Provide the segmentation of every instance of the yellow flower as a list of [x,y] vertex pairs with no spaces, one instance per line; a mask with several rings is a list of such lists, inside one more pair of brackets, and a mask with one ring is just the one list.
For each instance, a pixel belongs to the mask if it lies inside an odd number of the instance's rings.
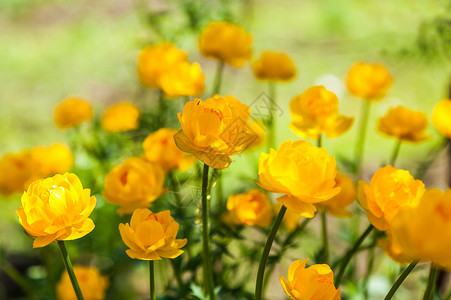
[[348,217],[353,214],[346,208],[353,203],[356,198],[356,194],[357,194],[354,182],[350,177],[342,173],[338,172],[335,179],[336,184],[334,185],[341,188],[341,192],[331,199],[327,201],[316,204],[317,208],[320,210],[325,210],[330,214],[336,217]]
[[84,122],[92,120],[93,116],[93,109],[91,105],[86,101],[82,99],[71,97],[58,104],[54,112],[54,121],[57,127],[64,129],[75,127],[79,125]]
[[449,138],[451,138],[451,99],[444,99],[436,104],[433,111],[432,118],[432,122],[433,124],[440,133]]
[[93,222],[89,217],[96,204],[96,198],[90,195],[90,189],[83,189],[82,185],[79,179],[75,174],[65,173],[64,175],[58,174],[52,177],[32,182],[21,198],[22,205],[16,212],[19,218],[20,223],[29,234],[34,237],[33,248],[43,247],[54,241],[67,240],[72,240],[80,238],[92,231],[95,227]]
[[184,107],[182,114],[178,113],[178,118],[182,128],[174,137],[177,146],[184,152],[192,153],[200,160],[211,167],[217,169],[223,169],[228,167],[231,162],[230,156],[240,153],[253,143],[256,138],[258,138],[249,125],[250,111],[249,107],[230,95],[224,96],[215,95],[215,96],[204,101],[197,99],[187,102]]
[[139,122],[140,110],[133,104],[129,102],[124,101],[113,105],[107,108],[104,113],[101,122],[102,127],[109,132],[122,132],[137,129],[139,126]]
[[393,260],[401,264],[408,264],[412,262],[412,258],[407,256],[402,250],[398,243],[393,237],[391,231],[387,231],[387,237],[378,240],[378,244],[389,257]]
[[18,153],[6,153],[0,160],[0,192],[2,195],[9,196],[15,193],[23,193],[31,181],[37,179],[37,170],[36,165],[32,158],[30,150],[24,150]]
[[143,143],[144,152],[143,159],[158,164],[166,171],[170,171],[175,169],[182,170],[188,169],[194,162],[194,156],[188,155],[180,150],[176,145],[174,139],[174,135],[179,131],[175,129],[165,128],[161,128],[147,136]]
[[427,130],[428,122],[426,115],[422,112],[418,111],[414,111],[402,106],[399,106],[391,109],[383,117],[379,118],[377,128],[379,132],[388,136],[404,141],[415,143],[421,142],[427,140],[429,137],[426,131]]
[[389,165],[385,167],[378,169],[372,178],[370,184],[363,181],[359,181],[358,192],[358,200],[367,213],[370,222],[378,229],[384,231],[390,229],[390,224],[394,217],[400,210],[413,208],[417,206],[425,190],[424,185],[421,180],[415,180],[408,171],[397,169]]
[[318,140],[319,136],[324,133],[327,137],[332,138],[338,137],[348,131],[355,120],[351,117],[342,116],[338,114],[338,98],[333,92],[329,91],[323,86],[313,86],[291,100],[290,105],[290,111],[292,122],[289,126],[296,134],[304,138]]
[[258,120],[249,123],[250,131],[251,132],[253,133],[255,137],[251,140],[249,144],[246,148],[246,151],[251,151],[257,149],[263,145],[264,145],[265,139],[266,138],[265,127],[262,121]]
[[32,149],[31,152],[32,159],[37,163],[38,172],[44,176],[47,176],[59,173],[64,173],[70,170],[73,164],[74,159],[72,153],[68,147],[62,144],[53,144],[53,145],[46,147],[39,146]]
[[190,64],[184,61],[185,62],[180,62],[165,72],[160,75],[159,85],[164,92],[168,97],[189,96],[199,96],[204,92],[205,88],[204,81],[205,81],[205,77],[201,70],[199,63]]
[[281,276],[279,278],[282,286],[286,294],[291,298],[295,300],[341,300],[340,289],[335,289],[334,282],[333,272],[327,264],[315,264],[305,269],[306,263],[309,259],[304,260],[295,260],[290,266],[288,272],[288,280]]
[[[282,221],[283,224],[286,230],[290,232],[294,231],[302,218],[302,216],[292,210],[288,208],[286,212]],[[274,206],[274,211],[275,211],[277,215],[283,205],[279,202],[277,202]]]
[[384,65],[376,63],[371,64],[360,62],[352,66],[346,78],[346,83],[349,91],[354,95],[365,99],[366,100],[377,100],[384,96],[386,92],[392,85],[392,77]]
[[326,149],[313,146],[310,142],[304,141],[287,141],[282,143],[278,150],[270,149],[270,154],[261,153],[259,159],[259,166],[258,170],[259,180],[258,185],[263,188],[271,192],[285,194],[285,195],[277,199],[289,209],[291,209],[305,217],[312,218],[316,210],[313,204],[326,201],[337,195],[341,189],[335,186],[335,178],[337,171],[336,163],[334,157],[329,155]]
[[257,78],[261,80],[278,81],[289,81],[293,79],[296,75],[296,68],[291,58],[286,54],[281,52],[277,52],[265,51],[260,56],[252,65],[253,70],[254,74]]
[[175,239],[180,226],[170,215],[169,210],[157,213],[153,213],[148,209],[136,209],[131,218],[130,224],[120,224],[119,229],[123,242],[131,249],[125,250],[128,256],[135,259],[148,260],[159,260],[162,258],[176,258],[184,252],[179,249],[186,245],[188,239]]
[[[73,269],[78,282],[82,293],[85,300],[101,300],[105,299],[106,295],[106,289],[108,288],[109,282],[108,278],[100,273],[97,269],[93,267],[89,267],[74,265]],[[66,271],[64,271],[56,287],[59,300],[78,300],[75,294],[69,277]]]
[[211,57],[236,67],[242,67],[247,61],[251,59],[252,53],[251,47],[252,43],[252,36],[248,33],[239,25],[223,21],[209,23],[202,31],[199,38],[199,49],[202,54],[207,57]]
[[176,65],[182,62],[187,62],[188,60],[187,54],[175,47],[172,43],[166,42],[162,42],[157,44],[144,47],[141,51],[138,58],[138,67],[137,71],[139,80],[145,87],[152,88],[160,88],[160,82],[161,76]]
[[266,194],[262,190],[254,189],[245,193],[230,195],[227,201],[227,210],[233,224],[264,227],[268,226],[271,222],[273,217],[272,206]]
[[106,175],[103,195],[108,202],[121,206],[118,212],[119,215],[130,214],[137,208],[142,208],[149,207],[151,203],[167,191],[163,186],[165,178],[165,174],[162,168],[157,164],[145,161],[139,158],[132,157],[125,160],[124,163],[114,168]]

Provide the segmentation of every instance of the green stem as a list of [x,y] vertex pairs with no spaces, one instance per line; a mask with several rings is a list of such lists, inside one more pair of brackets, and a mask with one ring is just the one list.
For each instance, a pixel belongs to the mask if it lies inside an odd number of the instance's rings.
[[149,274],[150,292],[150,300],[156,300],[155,283],[155,279],[154,264],[154,260],[149,260]]
[[220,90],[222,81],[224,66],[225,66],[224,62],[220,61],[219,60],[216,70],[216,72],[213,85],[213,95],[221,93],[220,92]]
[[437,279],[438,278],[439,268],[435,267],[432,262],[429,275],[426,289],[424,295],[423,300],[433,300],[434,292]]
[[268,129],[267,138],[267,150],[269,153],[269,149],[274,147],[275,145],[275,132],[276,128],[274,115],[274,111],[276,111],[276,92],[275,83],[271,82],[268,82],[268,86],[269,106],[268,108],[269,112],[269,116],[267,122]]
[[364,100],[362,105],[362,109],[360,125],[359,133],[356,145],[355,152],[355,166],[356,174],[360,176],[362,162],[363,160],[363,156],[364,146],[367,128],[370,110],[371,104],[371,102],[367,100]]
[[416,261],[412,261],[409,265],[403,272],[396,281],[384,299],[385,300],[391,300],[394,295],[404,281],[411,272],[416,266],[418,263],[417,259]]
[[282,221],[287,209],[283,204],[273,224],[267,240],[263,251],[258,270],[256,282],[255,295],[255,300],[261,300],[263,295],[263,285],[265,268],[272,245],[279,227]]
[[348,250],[340,265],[340,268],[335,280],[335,287],[339,287],[343,278],[346,268],[354,254],[357,253],[360,246],[368,235],[370,234],[374,227],[371,223],[368,227],[354,244],[350,250]]
[[[367,299],[368,299],[368,285],[369,279],[371,275],[373,269],[375,257],[375,246],[368,248],[368,257],[367,268],[366,273],[364,279],[364,298]],[[373,234],[373,240],[372,245],[375,245],[377,239],[375,234]]]
[[70,258],[68,254],[65,246],[64,241],[57,241],[63,260],[71,282],[75,293],[77,298],[77,300],[82,300],[84,299],[77,280],[72,266]]
[[219,170],[215,169],[216,177],[216,188],[215,186],[216,194],[216,199],[217,203],[216,204],[220,207],[222,207],[223,191],[223,181],[222,176],[223,178],[223,174],[222,170]]
[[398,139],[396,142],[396,143],[391,156],[390,163],[391,166],[394,166],[398,156],[402,142],[401,139]]
[[317,147],[322,147],[322,134],[319,134],[317,142]]
[[321,222],[322,236],[323,256],[323,263],[325,264],[329,264],[329,245],[328,241],[327,224],[327,216],[325,211],[322,211],[321,214]]
[[164,97],[164,93],[161,89],[159,92],[158,106],[159,120],[159,127],[162,128],[165,126],[166,116],[166,105]]

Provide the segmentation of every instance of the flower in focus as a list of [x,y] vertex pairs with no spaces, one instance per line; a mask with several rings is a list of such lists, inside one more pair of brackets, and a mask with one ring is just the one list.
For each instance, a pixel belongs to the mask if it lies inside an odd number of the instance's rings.
[[106,175],[103,195],[107,201],[121,207],[118,211],[118,215],[131,214],[137,208],[142,208],[149,207],[151,203],[167,191],[163,186],[165,178],[165,174],[163,169],[155,163],[147,162],[140,158],[133,157],[125,159],[124,163],[115,167]]
[[72,97],[65,100],[56,106],[54,113],[54,121],[57,127],[63,129],[72,128],[77,126],[84,122],[92,120],[93,116],[93,109],[91,105],[86,101],[82,99]]
[[422,112],[418,111],[414,111],[402,106],[397,106],[399,107],[391,108],[384,117],[379,118],[377,128],[379,132],[388,136],[396,138],[400,140],[415,143],[421,142],[427,140],[429,137],[426,131],[427,129],[428,123],[426,115]]
[[[108,288],[109,282],[108,278],[100,273],[99,270],[93,267],[89,267],[74,265],[73,269],[78,282],[82,293],[85,300],[101,300],[105,299],[106,295],[106,289]],[[72,286],[70,279],[67,272],[63,272],[61,278],[57,284],[56,291],[57,289],[57,296],[59,300],[78,300]]]
[[128,256],[135,259],[148,260],[159,260],[162,258],[175,258],[183,253],[182,247],[186,245],[188,239],[175,239],[180,226],[170,215],[169,210],[157,213],[153,213],[148,209],[136,209],[133,213],[130,224],[119,224],[120,234],[124,243],[130,248],[126,252]]
[[227,201],[227,206],[228,214],[232,224],[236,224],[240,225],[266,227],[271,223],[273,217],[272,206],[266,194],[262,190],[254,189],[245,193],[230,195]]
[[377,100],[384,96],[386,92],[392,85],[392,78],[386,67],[381,64],[376,63],[374,64],[359,62],[352,66],[346,78],[346,85],[351,94],[369,100]]
[[174,137],[176,144],[180,150],[188,153],[192,153],[200,160],[209,166],[216,169],[223,169],[228,167],[231,162],[230,156],[240,153],[253,143],[258,137],[249,125],[250,111],[249,107],[230,95],[224,96],[215,95],[215,96],[204,101],[197,99],[187,102],[184,107],[182,114],[178,112],[178,118],[182,128]]
[[31,150],[31,156],[34,162],[36,162],[38,171],[42,175],[47,176],[59,173],[64,173],[70,170],[73,164],[74,159],[72,153],[68,147],[62,144],[57,144],[57,143],[47,147],[41,147],[43,146],[36,147]]
[[[292,210],[288,208],[287,209],[282,221],[283,225],[287,231],[291,232],[295,230],[299,223],[302,218],[302,216]],[[274,206],[274,211],[275,211],[277,215],[283,205],[279,202],[277,202]]]
[[319,136],[323,133],[330,138],[338,137],[348,131],[355,120],[351,117],[342,116],[338,114],[338,98],[333,92],[329,91],[323,86],[313,86],[291,100],[290,105],[290,113],[292,118],[292,122],[289,126],[296,134],[304,138],[318,140]]
[[278,52],[264,51],[260,56],[252,65],[253,72],[256,77],[261,80],[278,81],[289,81],[293,79],[296,75],[296,68],[293,61],[288,55],[284,53]]
[[354,182],[350,177],[338,171],[335,180],[336,184],[335,186],[341,188],[341,191],[334,197],[327,201],[316,204],[316,207],[320,210],[325,210],[330,214],[336,217],[348,217],[353,214],[346,208],[353,203],[356,198],[356,194],[357,194]]
[[204,85],[205,77],[198,63],[190,64],[184,61],[185,62],[180,62],[165,72],[160,75],[159,85],[164,92],[168,97],[189,96],[199,96],[204,92],[205,88],[205,83]]
[[199,47],[201,54],[207,57],[211,57],[236,67],[242,67],[247,61],[251,59],[252,53],[251,47],[252,43],[252,36],[248,33],[239,25],[224,21],[216,21],[209,24],[204,28],[199,37]]
[[412,258],[405,255],[402,250],[398,243],[393,237],[391,231],[387,231],[387,236],[384,238],[378,240],[378,244],[389,257],[393,260],[401,264],[408,264],[412,262]]
[[326,149],[313,146],[310,142],[304,141],[287,141],[282,143],[278,150],[270,149],[270,154],[261,153],[259,159],[259,166],[258,170],[259,180],[258,185],[263,188],[271,192],[285,194],[277,200],[290,209],[305,217],[312,218],[316,210],[313,204],[326,201],[337,195],[340,192],[341,188],[335,186],[335,179],[337,171],[336,163],[334,157],[329,155]]
[[363,208],[365,209],[370,222],[378,229],[384,231],[390,229],[390,224],[396,214],[401,210],[413,208],[417,206],[425,190],[422,180],[415,180],[408,171],[395,168],[389,165],[378,169],[372,178],[370,184],[363,181],[359,181],[358,192],[358,200]]
[[18,153],[6,153],[0,160],[0,192],[2,195],[9,196],[15,193],[23,193],[26,189],[31,181],[37,179],[36,172],[37,174],[36,165],[32,159],[31,152],[30,150],[24,150]]
[[327,264],[316,264],[306,268],[306,263],[309,259],[304,260],[295,260],[290,266],[288,272],[288,280],[281,276],[279,278],[282,286],[286,294],[291,298],[297,300],[341,300],[340,289],[335,289],[334,282],[333,272]]
[[444,99],[436,104],[433,111],[432,118],[432,122],[435,127],[440,133],[449,138],[451,138],[451,99]]
[[102,117],[101,124],[105,131],[117,133],[118,132],[123,132],[136,129],[139,127],[139,122],[140,110],[133,104],[129,102],[124,101],[113,105],[107,108],[104,113]]
[[67,240],[72,240],[80,238],[92,231],[95,227],[93,222],[89,217],[96,204],[96,198],[90,195],[90,189],[83,189],[82,185],[79,179],[75,174],[65,173],[64,175],[58,174],[52,177],[42,179],[32,182],[21,198],[22,205],[16,212],[19,218],[20,223],[29,234],[34,237],[33,248],[43,247],[54,241]]

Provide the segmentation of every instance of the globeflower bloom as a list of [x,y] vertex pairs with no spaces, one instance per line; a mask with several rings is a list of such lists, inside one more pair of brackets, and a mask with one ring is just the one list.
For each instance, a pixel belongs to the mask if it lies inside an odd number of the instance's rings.
[[179,225],[170,215],[169,210],[157,213],[153,213],[148,209],[136,209],[131,218],[130,224],[119,224],[119,230],[123,241],[130,249],[126,250],[127,255],[133,259],[150,260],[161,260],[161,258],[176,258],[184,252],[179,249],[186,245],[188,239],[175,239],[179,229]]
[[115,133],[128,131],[136,129],[139,127],[139,122],[140,110],[133,104],[129,102],[124,101],[113,105],[107,108],[104,113],[102,117],[101,124],[104,130]]
[[31,181],[38,179],[36,165],[32,158],[30,150],[24,150],[18,153],[6,153],[0,160],[0,192],[2,195],[9,196],[15,193],[23,193],[27,188]]
[[435,127],[440,133],[449,138],[451,138],[451,99],[444,99],[436,104],[433,111],[432,118],[432,122]]
[[[79,284],[82,293],[85,300],[101,300],[105,299],[106,295],[106,289],[108,288],[109,282],[108,278],[100,273],[99,270],[93,267],[88,267],[76,265],[72,267]],[[56,288],[57,292],[57,298],[60,300],[77,300],[76,294],[75,294],[69,277],[67,272],[63,272],[62,276],[58,283]]]
[[353,214],[346,208],[353,203],[356,198],[357,194],[354,182],[350,177],[338,171],[335,180],[335,186],[341,188],[341,191],[335,196],[329,200],[316,204],[316,206],[319,210],[323,210],[336,217],[349,217]]
[[96,198],[90,195],[90,189],[83,189],[82,185],[79,179],[75,174],[65,173],[64,175],[58,174],[52,177],[35,181],[31,183],[27,190],[23,195],[21,199],[22,206],[16,212],[20,222],[24,228],[34,239],[33,248],[43,247],[54,241],[74,240],[83,237],[94,229],[94,222],[88,217],[94,209],[96,204]]
[[140,158],[131,157],[125,160],[123,164],[115,167],[106,175],[103,195],[107,201],[121,207],[118,211],[118,215],[131,214],[137,208],[143,208],[151,206],[151,203],[167,191],[163,186],[164,184],[165,174],[162,168],[157,164],[145,161]]
[[304,260],[295,260],[290,266],[288,272],[288,280],[281,276],[280,279],[281,284],[286,294],[291,298],[295,300],[341,300],[340,289],[335,289],[334,282],[333,272],[327,264],[316,264],[306,268],[306,263],[309,259]]
[[71,97],[58,104],[54,112],[54,121],[57,127],[64,129],[72,128],[77,126],[84,122],[92,120],[93,116],[93,109],[91,105],[86,101],[79,98]]
[[160,75],[159,85],[164,92],[168,97],[189,96],[199,96],[204,92],[205,88],[205,77],[201,70],[199,63],[190,64],[184,61],[180,62],[168,70]]
[[376,63],[374,64],[359,62],[352,66],[346,78],[346,85],[351,94],[355,96],[360,97],[366,100],[377,100],[383,97],[392,84],[392,78],[386,67],[381,64]]
[[417,143],[427,140],[429,137],[427,133],[427,129],[428,123],[426,115],[422,112],[418,111],[414,111],[402,106],[397,106],[399,107],[392,108],[382,117],[378,121],[377,128],[379,132],[390,137],[393,137],[399,140],[408,142]]
[[266,194],[262,190],[254,189],[245,193],[230,195],[228,198],[227,203],[228,217],[232,224],[251,226],[265,227],[269,225],[273,218],[272,206]]
[[415,180],[409,171],[397,169],[389,165],[385,167],[378,169],[372,178],[370,184],[363,181],[359,181],[358,192],[358,200],[363,208],[365,209],[370,222],[379,230],[385,231],[390,229],[390,225],[393,219],[398,212],[405,209],[411,209],[417,206],[425,190],[424,183],[420,180]]
[[301,137],[309,139],[318,140],[319,136],[324,133],[329,138],[334,138],[343,134],[349,130],[353,123],[354,119],[350,117],[343,116],[338,114],[338,98],[333,92],[329,91],[323,86],[312,86],[303,93],[292,99],[290,103],[290,111],[292,122],[289,126],[291,130]]
[[251,47],[252,45],[252,36],[248,33],[239,25],[224,21],[216,21],[207,25],[200,34],[198,45],[201,53],[207,57],[211,57],[236,67],[242,67],[247,61],[251,59],[252,53]]
[[36,147],[31,150],[31,155],[32,159],[37,165],[37,172],[46,176],[69,171],[73,164],[74,159],[71,150],[65,145],[57,143],[47,147],[40,146]]
[[336,163],[334,157],[329,155],[326,149],[313,146],[310,142],[304,141],[287,141],[282,143],[278,150],[270,149],[270,154],[260,153],[258,170],[259,180],[258,185],[263,188],[271,192],[285,194],[277,200],[290,209],[305,217],[312,218],[316,210],[314,204],[326,201],[337,195],[340,192],[341,188],[335,186],[335,179],[337,171]]
[[256,77],[261,80],[276,81],[289,81],[293,79],[296,75],[296,68],[291,58],[286,54],[281,52],[277,52],[265,51],[260,56],[252,65],[253,72]]

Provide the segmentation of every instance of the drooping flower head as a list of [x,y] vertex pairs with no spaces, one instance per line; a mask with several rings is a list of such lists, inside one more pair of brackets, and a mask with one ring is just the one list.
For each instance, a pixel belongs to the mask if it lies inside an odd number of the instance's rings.
[[289,81],[293,79],[296,75],[296,68],[293,61],[287,54],[280,52],[264,51],[266,52],[262,52],[259,58],[253,62],[252,67],[254,74],[256,78],[261,80],[276,81]]
[[[81,291],[85,300],[101,300],[105,299],[106,295],[106,291],[109,285],[109,281],[107,277],[101,274],[98,269],[91,267],[82,266],[78,265],[74,265],[73,268],[76,277]],[[72,284],[69,277],[67,272],[63,272],[63,273],[58,283],[56,288],[57,292],[57,298],[60,300],[77,300],[77,297],[73,289]]]
[[433,111],[432,118],[432,122],[436,129],[443,135],[449,138],[451,138],[451,99],[444,99],[436,104]]
[[57,127],[64,129],[72,128],[77,126],[84,122],[92,120],[93,116],[93,109],[91,105],[85,100],[79,98],[71,97],[65,100],[57,105],[54,112],[54,121]]
[[136,129],[139,127],[139,123],[140,109],[130,102],[124,101],[115,104],[109,107],[105,110],[101,120],[101,124],[104,130],[115,133],[128,131]]
[[323,210],[336,217],[349,217],[353,214],[348,210],[348,206],[352,204],[356,198],[357,194],[354,181],[348,176],[338,171],[335,180],[336,184],[334,185],[341,188],[341,191],[335,196],[329,200],[316,204],[316,206],[319,210]]
[[360,97],[366,100],[371,100],[373,101],[381,99],[385,94],[387,90],[391,87],[393,79],[385,66],[377,63],[372,64],[360,62],[352,66],[346,78],[346,84],[350,93],[355,96]]
[[204,85],[205,77],[198,63],[189,64],[189,63],[184,61],[178,63],[171,68],[164,72],[160,76],[159,83],[159,87],[164,91],[165,95],[169,97],[188,96],[199,96],[204,92],[205,88],[205,83]]

